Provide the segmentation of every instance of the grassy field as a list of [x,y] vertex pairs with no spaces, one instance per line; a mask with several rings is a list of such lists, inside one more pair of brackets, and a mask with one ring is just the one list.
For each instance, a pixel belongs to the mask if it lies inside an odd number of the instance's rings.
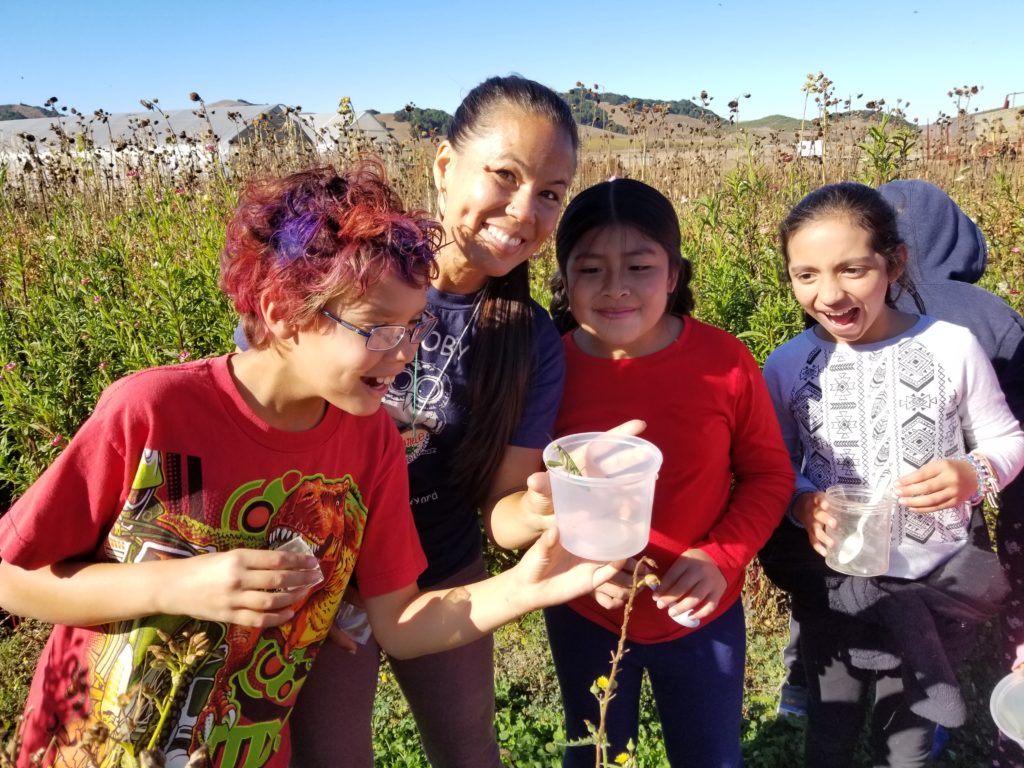
[[[327,154],[278,140],[243,148],[225,167],[163,167],[155,154],[105,160],[73,148],[0,172],[0,444],[0,511],[6,508],[58,454],[108,383],[139,368],[223,353],[230,348],[234,320],[217,287],[217,256],[239,181],[258,173],[273,173],[323,162],[345,164],[370,148],[382,155],[407,204],[431,208],[430,142],[397,142],[371,148],[357,137]],[[800,314],[781,278],[775,229],[790,205],[818,184],[850,178],[875,184],[897,177],[924,177],[944,186],[985,231],[992,249],[984,284],[1020,311],[1023,307],[1024,179],[1022,160],[1012,153],[972,154],[965,140],[937,158],[927,159],[914,139],[880,113],[876,122],[830,126],[828,118],[806,130],[826,139],[822,160],[795,158],[792,142],[770,132],[750,133],[709,126],[666,132],[659,113],[640,113],[625,137],[587,139],[576,182],[577,189],[614,175],[640,178],[663,190],[676,204],[682,225],[685,255],[694,262],[698,317],[740,336],[759,360],[801,328]],[[563,738],[557,688],[539,617],[532,616],[499,632],[497,729],[510,765],[557,766]],[[749,641],[743,744],[748,766],[792,766],[801,752],[801,723],[775,717],[786,611],[781,595],[760,579],[754,567],[745,594]],[[961,677],[973,704],[971,722],[955,732],[941,765],[981,766],[993,735],[985,698],[998,676],[993,629],[988,629]],[[0,724],[14,724],[47,627],[6,617],[0,624]],[[392,679],[385,668],[375,714],[379,766],[424,766],[414,727]],[[665,765],[650,693],[645,697],[638,766]],[[536,296],[546,300],[546,278],[554,267],[550,253],[532,266]]]

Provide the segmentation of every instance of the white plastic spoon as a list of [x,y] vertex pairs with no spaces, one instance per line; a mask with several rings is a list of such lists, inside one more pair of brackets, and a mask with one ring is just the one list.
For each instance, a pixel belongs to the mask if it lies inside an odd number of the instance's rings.
[[845,539],[837,554],[836,558],[837,562],[843,565],[848,564],[857,557],[864,545],[864,527],[868,519],[868,516],[861,516],[857,524],[856,530]]
[[[846,565],[856,558],[864,546],[864,528],[870,516],[862,515],[858,521],[855,531],[845,539],[836,557],[837,562],[842,565]],[[873,506],[879,503],[887,490],[887,485],[881,481],[875,488],[867,504]]]
[[693,610],[691,609],[677,615],[669,615],[676,623],[688,628],[695,628],[699,626],[702,620],[692,617]]

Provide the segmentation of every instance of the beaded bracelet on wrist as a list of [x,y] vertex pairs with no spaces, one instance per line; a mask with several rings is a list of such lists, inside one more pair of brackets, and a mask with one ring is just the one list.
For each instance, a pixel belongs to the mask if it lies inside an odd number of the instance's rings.
[[969,463],[975,471],[978,483],[978,487],[974,495],[968,500],[971,505],[976,505],[987,499],[991,506],[998,507],[998,494],[999,488],[997,478],[988,458],[979,452],[970,452],[960,458]]

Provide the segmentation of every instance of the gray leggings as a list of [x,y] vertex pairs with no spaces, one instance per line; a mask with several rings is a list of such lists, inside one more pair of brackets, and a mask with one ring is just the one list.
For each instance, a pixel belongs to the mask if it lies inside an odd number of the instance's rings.
[[800,628],[799,644],[808,682],[808,719],[805,737],[805,768],[851,768],[867,711],[870,688],[874,682],[874,701],[870,718],[870,746],[875,765],[891,768],[917,768],[926,765],[935,724],[911,711],[903,696],[904,688],[900,669],[889,672],[870,672],[851,667],[843,640],[826,631],[811,629],[804,623]]
[[[414,715],[428,759],[434,768],[502,768],[494,728],[493,639],[489,636],[461,648],[408,660],[390,659],[391,666]],[[353,656],[328,641],[320,652],[291,717],[292,768],[374,768],[371,721],[381,649],[372,637]],[[482,559],[435,586],[446,587],[467,584],[487,576]]]

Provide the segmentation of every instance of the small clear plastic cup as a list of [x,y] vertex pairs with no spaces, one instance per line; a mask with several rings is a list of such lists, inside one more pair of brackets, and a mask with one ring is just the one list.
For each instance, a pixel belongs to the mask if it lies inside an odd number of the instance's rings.
[[[635,556],[646,547],[649,536],[655,483],[662,461],[661,451],[650,442],[637,437],[599,432],[590,432],[564,436],[549,444],[542,454],[550,476],[555,519],[562,545],[570,552],[580,557],[593,560],[616,560]],[[579,470],[576,475],[570,464]]]
[[851,575],[870,577],[883,575],[888,571],[889,563],[892,516],[896,505],[895,497],[890,490],[881,491],[864,486],[837,485],[827,489],[826,494],[829,504],[829,513],[837,520],[837,527],[827,533],[834,543],[825,558],[826,564],[835,571]]
[[[300,536],[294,536],[281,542],[272,548],[279,551],[286,551],[315,557],[315,553],[311,546]],[[318,562],[315,568],[317,576],[313,586],[322,582],[324,578]],[[308,587],[296,588],[292,591],[297,591],[300,589],[308,589]]]
[[990,714],[995,724],[1004,735],[1024,748],[1024,672],[1016,671],[1002,678],[995,687],[990,698]]

